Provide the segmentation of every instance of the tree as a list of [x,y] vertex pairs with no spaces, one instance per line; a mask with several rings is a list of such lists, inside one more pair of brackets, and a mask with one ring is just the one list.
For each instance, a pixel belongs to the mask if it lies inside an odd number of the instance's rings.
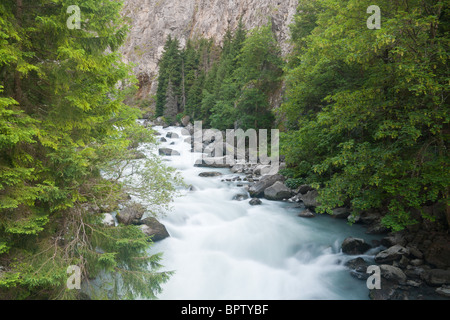
[[184,84],[183,79],[183,60],[179,46],[180,46],[178,38],[174,39],[169,35],[164,48],[164,52],[159,64],[159,71],[157,95],[156,108],[156,117],[163,116],[165,112],[167,93],[169,82],[171,82],[173,87],[173,94],[177,101],[177,109],[179,109],[179,103],[184,99],[180,99],[183,93],[182,86]]
[[[148,255],[150,241],[137,227],[110,228],[102,225],[103,213],[114,211],[123,200],[126,192],[142,194],[142,189],[156,188],[154,196],[148,198],[148,211],[156,213],[168,205],[175,190],[170,181],[177,180],[173,170],[168,169],[155,159],[150,159],[144,163],[137,161],[131,146],[140,142],[154,142],[152,136],[135,124],[139,111],[122,103],[128,92],[119,85],[132,85],[135,81],[130,67],[124,64],[117,50],[125,39],[127,28],[120,14],[122,5],[121,1],[97,1],[94,6],[90,0],[76,1],[82,13],[81,29],[67,29],[67,8],[74,2],[66,0],[47,1],[7,0],[0,3],[0,181],[0,264],[3,268],[0,277],[0,297],[8,299],[33,299],[76,298],[76,292],[66,289],[67,269],[71,264],[81,266],[83,278],[88,279],[104,273],[114,276],[124,289],[124,298],[134,294],[152,299],[161,290],[160,284],[168,279],[169,273],[158,273],[160,255]],[[133,184],[125,175],[133,171],[142,177],[152,177]]]
[[[366,10],[370,1],[350,1],[318,0],[313,2],[301,1],[293,33],[296,49],[287,76],[287,97],[283,108],[290,130],[284,136],[284,149],[289,165],[297,167],[296,175],[319,188],[322,212],[344,205],[351,205],[355,215],[374,208],[385,211],[384,224],[394,230],[399,230],[417,221],[412,215],[413,209],[421,211],[424,205],[439,202],[448,207],[448,159],[448,91],[446,87],[448,80],[447,54],[448,50],[448,14],[443,1],[382,1],[378,3],[382,10],[383,21],[381,30],[369,30],[366,25]],[[423,218],[430,218],[423,213]]]

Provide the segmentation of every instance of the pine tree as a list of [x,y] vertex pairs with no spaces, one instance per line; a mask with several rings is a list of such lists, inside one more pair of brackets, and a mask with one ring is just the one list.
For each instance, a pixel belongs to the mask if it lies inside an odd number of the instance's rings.
[[[136,80],[131,75],[131,68],[123,63],[117,50],[125,39],[127,28],[120,14],[122,6],[121,1],[97,1],[94,6],[90,0],[76,0],[82,14],[81,29],[68,29],[66,22],[70,16],[66,10],[74,2],[67,0],[48,1],[40,0],[4,0],[0,5],[0,149],[0,264],[3,268],[0,277],[0,297],[8,299],[33,299],[76,298],[77,291],[70,291],[66,289],[67,269],[71,264],[81,266],[83,278],[88,279],[102,273],[110,274],[129,291],[124,293],[128,298],[133,294],[152,299],[160,290],[160,283],[167,280],[168,273],[158,273],[160,255],[148,256],[149,240],[137,227],[108,228],[102,224],[103,214],[123,201],[125,192],[142,194],[142,189],[155,190],[148,200],[150,212],[156,212],[167,206],[175,190],[168,182],[175,178],[174,173],[155,159],[150,159],[143,164],[133,161],[133,151],[129,146],[140,141],[152,142],[153,138],[135,124],[139,111],[122,103],[128,92],[117,84],[132,85]],[[142,182],[133,184],[124,174],[131,169]]]

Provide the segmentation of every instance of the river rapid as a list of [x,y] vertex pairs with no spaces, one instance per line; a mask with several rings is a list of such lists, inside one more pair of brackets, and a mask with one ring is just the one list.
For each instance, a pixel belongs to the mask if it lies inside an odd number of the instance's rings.
[[[319,215],[311,219],[299,218],[298,214],[305,209],[288,202],[276,202],[263,199],[261,206],[250,206],[249,199],[242,201],[232,200],[236,194],[247,194],[247,190],[236,182],[222,181],[243,175],[234,174],[228,169],[197,168],[193,165],[203,155],[191,152],[191,145],[183,140],[189,137],[182,135],[182,129],[173,127],[168,128],[156,127],[155,129],[165,137],[168,132],[176,132],[179,138],[169,139],[160,145],[178,151],[180,156],[164,157],[168,165],[178,170],[187,184],[193,186],[193,191],[182,190],[182,196],[175,199],[173,210],[160,220],[166,227],[171,237],[155,244],[152,251],[163,252],[163,270],[176,272],[163,287],[163,292],[158,298],[162,300],[356,300],[369,299],[366,283],[351,276],[344,263],[357,257],[343,254],[340,248],[344,239],[350,236],[364,239],[369,243],[378,237],[365,234],[365,229],[359,225],[350,226],[345,220],[338,220],[326,215]],[[208,178],[199,177],[200,172],[221,172],[223,176]],[[369,260],[374,258],[370,254],[363,257]]]

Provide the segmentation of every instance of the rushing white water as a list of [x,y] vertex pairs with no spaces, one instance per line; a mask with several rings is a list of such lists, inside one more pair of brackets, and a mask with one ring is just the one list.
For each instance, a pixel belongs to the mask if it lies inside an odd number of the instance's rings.
[[[190,152],[190,144],[185,143],[180,128],[155,128],[165,136],[167,132],[176,132],[181,138],[169,140],[160,147],[168,147],[180,152],[181,156],[166,157],[169,165],[179,170],[187,183],[195,187],[193,192],[186,191],[182,197],[176,199],[173,208],[161,221],[167,228],[171,237],[154,245],[153,251],[165,254],[162,262],[165,271],[176,271],[164,288],[159,298],[163,300],[260,300],[367,299],[369,293],[365,282],[352,278],[343,263],[353,258],[340,253],[341,242],[349,236],[371,239],[359,225],[350,226],[344,221],[325,216],[307,219],[297,217],[300,210],[289,203],[265,201],[262,206],[251,206],[248,201],[233,201],[233,195],[246,193],[245,189],[231,182],[222,182],[222,179],[237,177],[227,169],[194,168],[195,160],[202,156]],[[201,172],[218,171],[225,175],[221,177],[203,178],[198,176]]]

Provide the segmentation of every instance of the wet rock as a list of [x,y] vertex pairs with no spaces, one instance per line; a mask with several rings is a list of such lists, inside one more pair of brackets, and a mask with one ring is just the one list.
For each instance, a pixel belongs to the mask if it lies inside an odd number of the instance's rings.
[[173,132],[169,132],[168,134],[167,132],[166,138],[173,139],[178,139],[179,137],[179,135],[178,134]]
[[280,175],[276,175],[268,176],[270,175],[266,176],[263,176],[259,181],[249,188],[249,192],[252,197],[263,197],[264,193],[265,190],[273,185],[277,182],[279,181],[284,182],[284,177]]
[[428,248],[425,254],[425,261],[430,264],[438,268],[442,268],[442,269],[450,267],[450,242],[448,238],[441,237],[437,237]]
[[390,265],[380,265],[381,273],[382,277],[392,282],[403,284],[406,282],[407,278],[405,274],[400,268]]
[[262,201],[261,200],[257,198],[252,198],[254,199],[251,199],[249,203],[253,206],[262,205]]
[[436,293],[442,296],[450,298],[450,286],[443,286],[441,287],[436,289]]
[[157,242],[165,239],[169,237],[171,237],[170,236],[165,226],[159,222],[156,218],[150,217],[148,218],[147,218],[142,221],[142,225],[140,227],[144,234],[145,234],[150,237],[151,237],[153,242]]
[[430,270],[428,270],[423,273],[422,274],[422,279],[428,284],[432,286],[435,286],[450,285],[450,270],[434,269]]
[[262,176],[266,175],[270,173],[272,168],[270,165],[257,165],[253,172],[255,175]]
[[234,196],[232,200],[235,201],[243,201],[248,199],[250,197],[246,194],[238,194]]
[[304,218],[315,218],[315,214],[311,211],[308,209],[307,209],[303,211],[298,214],[299,217]]
[[368,267],[368,264],[363,258],[359,257],[354,259],[353,259],[346,262],[345,265],[346,266],[351,269],[356,269],[357,267],[364,266]]
[[204,173],[200,173],[199,176],[200,177],[206,178],[211,177],[215,177],[222,176],[222,173],[218,172],[202,172]]
[[167,139],[163,137],[161,139],[160,137],[160,142],[164,142],[163,143],[167,142]]
[[308,185],[302,185],[295,191],[298,193],[302,195],[314,190],[315,189]]
[[187,115],[185,116],[181,119],[181,124],[185,127],[189,125],[191,120],[190,116]]
[[130,203],[123,209],[118,213],[116,217],[118,222],[125,225],[139,225],[143,216],[144,215],[146,210],[145,209],[141,204],[137,203]]
[[276,201],[278,201],[286,199],[290,197],[291,195],[291,191],[283,182],[279,181],[276,182],[270,187],[264,190],[264,197],[269,200]]
[[349,237],[344,240],[341,247],[343,252],[344,253],[350,255],[357,255],[362,254],[366,252],[370,249],[371,249],[371,246],[364,241],[366,240],[355,238]]
[[312,190],[301,196],[301,200],[307,208],[313,209],[319,206],[320,204],[317,200],[318,195],[319,195],[317,190]]
[[180,153],[178,151],[168,148],[163,148],[159,149],[159,154],[162,156],[180,156]]
[[333,209],[333,213],[330,215],[334,218],[339,219],[347,219],[350,214],[350,210],[348,208],[342,207],[343,208],[339,208]]
[[410,261],[410,264],[413,266],[420,266],[424,264],[424,261],[421,259],[414,259]]
[[386,250],[382,251],[375,256],[375,262],[380,264],[381,263],[390,263],[395,261],[400,260],[403,255],[409,255],[409,250],[404,247],[399,245],[396,245],[391,247]]

